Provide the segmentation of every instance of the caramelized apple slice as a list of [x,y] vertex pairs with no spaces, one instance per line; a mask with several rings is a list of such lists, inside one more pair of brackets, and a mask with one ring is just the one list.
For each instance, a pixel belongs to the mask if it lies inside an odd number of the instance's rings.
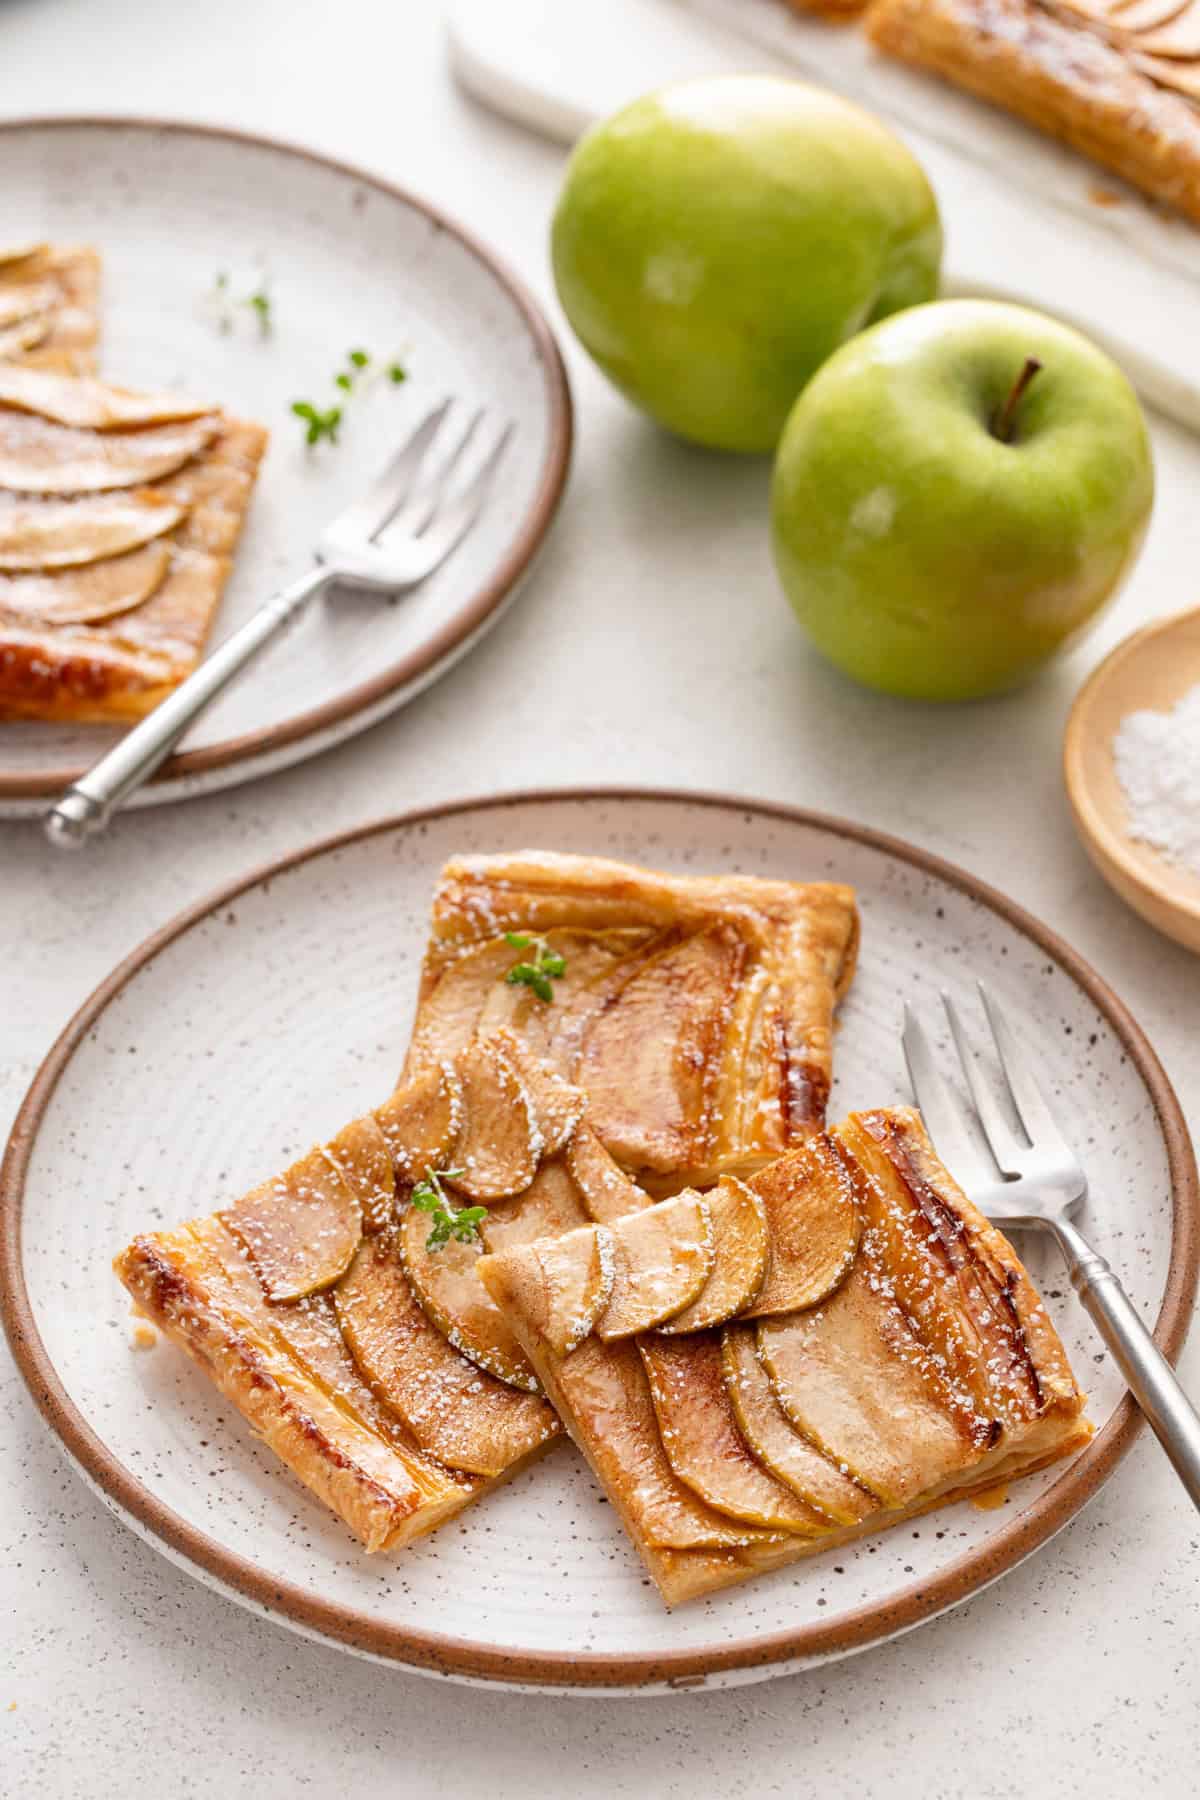
[[855,1525],[879,1508],[879,1501],[833,1464],[815,1445],[798,1431],[781,1408],[758,1354],[754,1326],[732,1325],[722,1332],[723,1375],[733,1413],[744,1438],[765,1468],[813,1510],[816,1517],[841,1525]]
[[848,1277],[820,1307],[758,1323],[758,1346],[777,1398],[791,1422],[844,1470],[891,1507],[904,1505],[954,1473],[964,1473],[986,1448],[991,1422],[976,1418],[953,1392],[912,1333],[881,1272],[860,1258]]
[[615,1266],[611,1298],[595,1327],[599,1336],[606,1341],[628,1337],[651,1328],[674,1316],[697,1299],[713,1269],[713,1238],[708,1206],[702,1194],[687,1192],[615,1222],[612,1228]]
[[479,1229],[488,1249],[495,1252],[548,1237],[558,1237],[587,1223],[588,1217],[581,1204],[578,1191],[560,1157],[540,1167],[529,1187],[511,1199],[493,1203]]
[[187,509],[150,490],[72,500],[6,499],[0,503],[0,571],[52,570],[89,564],[128,552],[172,530],[184,517]]
[[756,1318],[788,1313],[815,1305],[835,1289],[853,1266],[861,1226],[852,1180],[835,1143],[822,1134],[755,1175],[753,1185],[765,1207],[769,1229],[770,1251],[766,1277],[757,1298],[743,1311],[746,1318]]
[[412,1183],[424,1177],[428,1170],[442,1167],[450,1157],[459,1136],[464,1117],[462,1089],[456,1071],[448,1064],[434,1065],[400,1086],[374,1116],[400,1179]]
[[0,360],[14,358],[37,346],[48,336],[50,329],[50,319],[46,316],[35,316],[8,326],[0,326]]
[[429,1216],[410,1205],[405,1211],[396,1235],[400,1256],[415,1297],[430,1320],[457,1350],[478,1366],[513,1387],[530,1392],[539,1391],[536,1375],[506,1320],[482,1284],[476,1266],[483,1249],[477,1240],[466,1244],[453,1239],[433,1250],[428,1245],[431,1227]]
[[488,1202],[517,1194],[529,1185],[538,1167],[540,1142],[531,1096],[513,1066],[494,1039],[473,1044],[460,1054],[456,1064],[463,1095],[463,1124],[454,1150],[455,1186],[474,1200]]
[[585,1119],[576,1130],[566,1150],[567,1164],[589,1215],[599,1223],[610,1224],[631,1213],[643,1210],[650,1202],[649,1197],[618,1165]]
[[763,1285],[768,1263],[769,1240],[766,1207],[757,1193],[743,1181],[727,1176],[706,1196],[713,1234],[714,1268],[696,1301],[658,1328],[659,1332],[671,1334],[692,1332],[720,1325],[751,1304]]
[[705,1505],[674,1473],[664,1451],[647,1380],[636,1346],[629,1342],[605,1346],[590,1336],[559,1366],[555,1379],[564,1403],[584,1439],[597,1474],[625,1518],[636,1539],[643,1536],[653,1547],[685,1549],[724,1548],[777,1540],[779,1535],[733,1520]]
[[124,432],[98,433],[55,424],[39,418],[10,411],[0,411],[0,486],[23,493],[53,495],[79,494],[142,486],[178,470],[212,442],[220,430],[220,419],[210,416],[191,421]]
[[569,1083],[546,1061],[530,1051],[512,1031],[503,1028],[491,1034],[487,1041],[497,1045],[501,1054],[513,1067],[529,1096],[540,1142],[539,1156],[544,1159],[552,1157],[568,1143],[583,1117],[587,1102],[583,1091]]
[[192,420],[212,415],[212,404],[198,404],[171,393],[140,393],[120,389],[90,377],[66,376],[38,368],[17,365],[0,368],[0,404],[63,426],[102,431]]
[[646,1372],[664,1450],[675,1474],[710,1506],[737,1519],[774,1530],[816,1535],[830,1524],[769,1473],[756,1458],[739,1429],[725,1388],[720,1341],[708,1332],[684,1342],[668,1343],[658,1338],[645,1338],[638,1346]]
[[259,1276],[268,1299],[278,1302],[295,1300],[333,1285],[348,1268],[362,1232],[361,1208],[352,1190],[319,1149],[313,1151],[278,1178],[260,1185],[217,1215],[242,1243]]
[[376,1117],[368,1114],[348,1124],[324,1149],[323,1153],[336,1167],[358,1199],[362,1211],[363,1229],[369,1233],[381,1232],[393,1219],[396,1191],[393,1157]]
[[539,1240],[518,1257],[486,1256],[479,1261],[479,1277],[500,1308],[514,1308],[538,1339],[556,1355],[567,1356],[588,1336],[610,1297],[613,1284],[613,1253],[611,1235],[606,1227],[588,1225],[556,1239]]
[[419,1445],[449,1468],[496,1477],[556,1434],[559,1425],[551,1408],[541,1398],[519,1392],[497,1380],[459,1354],[419,1307],[402,1267],[392,1231],[365,1238],[334,1296],[340,1327],[360,1372],[377,1396],[408,1426]]
[[162,584],[171,558],[166,546],[153,543],[125,555],[80,568],[56,572],[0,575],[0,611],[51,624],[93,623],[130,611],[150,598]]

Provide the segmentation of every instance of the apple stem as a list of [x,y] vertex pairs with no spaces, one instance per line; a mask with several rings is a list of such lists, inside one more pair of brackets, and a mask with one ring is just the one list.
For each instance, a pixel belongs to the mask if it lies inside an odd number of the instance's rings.
[[1007,397],[993,419],[991,428],[994,435],[1001,441],[1007,443],[1012,439],[1016,410],[1020,401],[1034,378],[1043,366],[1039,358],[1028,356]]

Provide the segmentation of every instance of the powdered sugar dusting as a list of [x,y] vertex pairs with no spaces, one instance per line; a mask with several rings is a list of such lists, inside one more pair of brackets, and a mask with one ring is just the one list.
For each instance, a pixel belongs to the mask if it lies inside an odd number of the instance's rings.
[[1139,710],[1125,716],[1113,740],[1114,765],[1127,807],[1127,829],[1132,837],[1151,846],[1171,862],[1200,877],[1200,688],[1200,683],[1189,690],[1170,711]]

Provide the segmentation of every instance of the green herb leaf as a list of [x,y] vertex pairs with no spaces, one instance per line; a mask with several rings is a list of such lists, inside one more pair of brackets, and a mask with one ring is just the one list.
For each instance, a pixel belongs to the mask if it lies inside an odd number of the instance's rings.
[[455,1210],[441,1183],[461,1177],[463,1170],[437,1170],[427,1167],[425,1179],[413,1188],[411,1198],[413,1206],[432,1215],[431,1229],[426,1240],[426,1248],[431,1251],[441,1249],[452,1237],[465,1244],[478,1240],[478,1224],[487,1214],[487,1208],[479,1205]]
[[291,411],[306,424],[305,441],[310,447],[325,439],[335,444],[338,440],[338,429],[342,420],[342,408],[335,406],[322,411],[308,401],[297,401],[292,403]]
[[265,337],[270,335],[273,323],[272,314],[272,301],[264,287],[245,298],[244,304],[256,313],[260,334]]
[[509,985],[526,985],[542,1002],[551,1003],[554,998],[552,980],[560,978],[566,971],[566,960],[561,954],[550,950],[545,939],[515,932],[505,932],[505,940],[515,949],[526,949],[533,945],[535,952],[533,959],[519,961],[507,970],[503,978]]
[[351,350],[348,354],[348,361],[356,369],[365,369],[370,361],[370,356],[365,350]]
[[506,942],[515,949],[526,949],[532,944],[533,940],[530,936],[518,932],[506,931],[504,935]]
[[394,384],[399,385],[407,379],[407,370],[399,361],[394,361],[388,365],[387,372],[388,379]]

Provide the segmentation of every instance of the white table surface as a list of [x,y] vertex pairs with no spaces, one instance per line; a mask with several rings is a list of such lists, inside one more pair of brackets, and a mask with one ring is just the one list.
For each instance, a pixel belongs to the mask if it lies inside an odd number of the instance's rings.
[[[631,1701],[527,1698],[402,1675],[305,1642],[213,1596],[115,1523],[66,1467],[0,1352],[0,1793],[6,1796],[244,1795],[671,1796],[813,1793],[824,1797],[1181,1796],[1195,1792],[1200,1532],[1153,1440],[1143,1440],[1089,1511],[1028,1565],[969,1605],[892,1645],[809,1675],[728,1692]],[[893,703],[851,688],[811,656],[775,588],[765,537],[766,467],[705,457],[664,440],[625,409],[568,345],[579,413],[578,459],[560,526],[519,607],[468,663],[396,718],[330,756],[250,788],[127,819],[81,861],[57,858],[28,826],[0,826],[0,1111],[6,1124],[52,1035],[113,962],[183,905],[262,859],[392,809],[500,787],[613,780],[713,787],[813,805],[893,830],[965,864],[1062,929],[1114,984],[1148,1028],[1191,1114],[1200,1117],[1200,964],[1151,933],[1101,885],[1075,842],[1060,785],[1057,750],[1070,697],[1102,649],[1145,618],[1198,600],[1200,445],[1157,425],[1161,498],[1151,543],[1133,583],[1091,644],[1019,697],[944,712]],[[124,111],[216,119],[308,140],[417,187],[487,235],[546,297],[545,222],[560,167],[557,153],[461,99],[443,69],[440,8],[401,0],[202,0],[0,0],[0,112]],[[1200,1391],[1200,1341],[1183,1360],[1193,1391]]]

